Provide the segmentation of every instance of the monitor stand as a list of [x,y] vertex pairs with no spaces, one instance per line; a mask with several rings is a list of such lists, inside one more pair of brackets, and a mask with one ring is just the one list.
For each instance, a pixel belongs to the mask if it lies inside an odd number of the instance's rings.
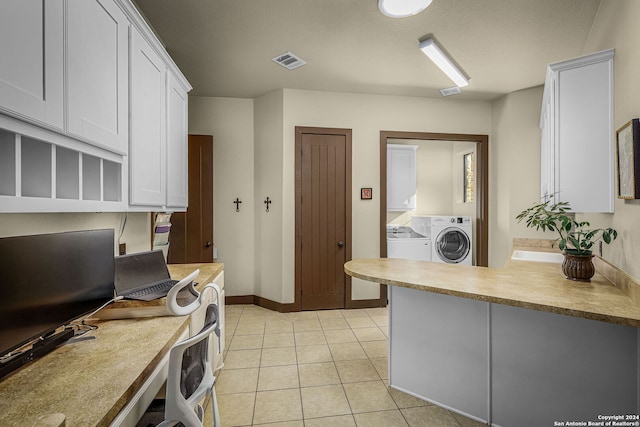
[[0,378],[1,378],[22,366],[51,351],[61,344],[74,336],[74,331],[70,328],[66,328],[58,333],[53,333],[34,343],[32,347],[10,359],[5,362],[0,362]]

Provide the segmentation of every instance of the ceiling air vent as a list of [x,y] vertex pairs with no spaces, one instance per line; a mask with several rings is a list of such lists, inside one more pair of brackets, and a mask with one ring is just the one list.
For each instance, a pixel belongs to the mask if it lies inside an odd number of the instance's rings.
[[440,89],[442,96],[448,96],[457,94],[461,93],[461,89],[459,87],[455,86],[453,87],[442,89]]
[[298,57],[294,54],[290,52],[286,52],[274,58],[273,57],[273,61],[277,63],[290,70],[292,70],[306,64],[306,62]]

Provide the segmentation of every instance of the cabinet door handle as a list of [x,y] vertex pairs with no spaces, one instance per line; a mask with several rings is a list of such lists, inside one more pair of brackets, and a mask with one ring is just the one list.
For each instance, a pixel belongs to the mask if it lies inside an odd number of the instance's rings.
[[206,247],[204,248],[208,248],[212,246],[212,242],[208,241],[207,241],[204,246]]
[[337,246],[341,248],[344,246],[344,242],[342,241],[338,241]]

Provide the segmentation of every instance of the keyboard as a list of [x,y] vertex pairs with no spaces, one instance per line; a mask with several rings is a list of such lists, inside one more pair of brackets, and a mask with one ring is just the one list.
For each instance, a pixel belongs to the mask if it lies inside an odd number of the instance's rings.
[[168,291],[179,281],[170,279],[168,280],[149,287],[141,289],[137,291],[125,295],[126,298],[134,299],[151,300],[161,298],[167,295]]

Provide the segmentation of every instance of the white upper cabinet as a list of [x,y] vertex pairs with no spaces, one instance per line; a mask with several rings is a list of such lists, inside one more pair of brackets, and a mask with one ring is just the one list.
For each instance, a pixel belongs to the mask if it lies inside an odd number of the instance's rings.
[[3,0],[0,15],[0,112],[61,130],[63,126],[63,71],[64,15],[63,0]]
[[123,154],[127,154],[128,142],[128,35],[129,21],[121,9],[111,0],[67,0],[67,41],[68,133],[95,145]]
[[131,123],[130,164],[130,204],[135,205],[142,205],[161,206],[166,205],[166,106],[167,70],[164,62],[136,29],[132,27],[131,38]]
[[416,155],[417,145],[387,144],[387,211],[411,211],[416,209]]
[[132,27],[131,40],[131,86],[130,97],[131,107],[130,175],[130,204],[135,207],[142,206],[156,207],[162,210],[184,210],[188,203],[187,170],[187,117],[188,101],[187,92],[190,88],[175,73],[170,70],[158,53],[136,29]]
[[568,201],[575,212],[614,212],[614,191],[613,66],[614,50],[607,50],[567,61],[549,65],[545,85],[541,118],[541,196],[546,199],[553,194],[553,201]]
[[188,102],[187,91],[174,74],[170,73],[168,77],[167,121],[168,125],[167,140],[167,207],[187,208],[188,203],[188,145],[187,140],[188,128]]

